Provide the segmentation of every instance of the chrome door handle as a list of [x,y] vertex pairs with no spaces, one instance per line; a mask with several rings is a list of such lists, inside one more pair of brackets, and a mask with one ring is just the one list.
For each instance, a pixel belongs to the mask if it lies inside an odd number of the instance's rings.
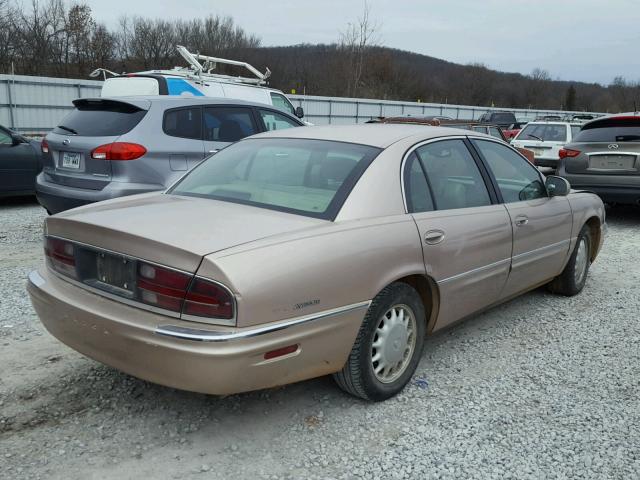
[[220,150],[219,149],[215,149],[213,150],[209,150],[208,153],[211,154],[216,153]]
[[529,220],[528,217],[524,216],[517,216],[515,220],[515,225],[518,226],[522,226],[527,224]]
[[443,231],[439,230],[430,230],[425,233],[424,238],[425,243],[429,244],[431,245],[440,243],[445,238],[445,234]]

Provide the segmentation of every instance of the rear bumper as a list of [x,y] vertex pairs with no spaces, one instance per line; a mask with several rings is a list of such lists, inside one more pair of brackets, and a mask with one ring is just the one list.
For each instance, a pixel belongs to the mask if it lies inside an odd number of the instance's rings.
[[[80,353],[132,375],[156,383],[180,389],[212,394],[229,394],[281,385],[336,372],[344,365],[354,342],[369,302],[363,302],[316,315],[248,328],[211,327],[207,325],[182,321],[131,307],[88,292],[71,284],[43,268],[29,275],[28,291],[36,311],[47,330],[58,339]],[[294,344],[299,345],[296,352],[265,361],[263,353]]]
[[589,191],[596,194],[606,203],[636,204],[640,204],[640,176],[630,177],[619,177],[615,178],[610,176],[598,175],[570,174],[566,172],[563,165],[558,172],[559,175],[569,181],[572,189]]
[[536,166],[545,167],[557,168],[558,167],[559,159],[557,158],[534,157],[534,163]]
[[50,182],[46,180],[44,173],[40,173],[36,179],[36,195],[39,203],[48,211],[53,214],[84,205],[97,202],[134,194],[145,193],[162,190],[166,187],[162,185],[146,184],[135,184],[116,182],[111,182],[101,190],[83,189],[71,187]]

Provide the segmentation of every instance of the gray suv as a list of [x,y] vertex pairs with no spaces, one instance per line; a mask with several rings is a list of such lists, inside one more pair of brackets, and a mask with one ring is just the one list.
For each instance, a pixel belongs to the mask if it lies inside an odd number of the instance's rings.
[[86,204],[128,195],[165,189],[209,155],[230,144],[255,133],[304,125],[300,120],[270,106],[233,100],[195,97],[145,96],[81,99],[73,101],[75,108],[43,140],[43,170],[37,178],[36,191],[38,201],[51,214]]
[[567,179],[573,188],[589,190],[599,195],[603,201],[609,203],[640,204],[640,115],[636,113],[622,113],[596,119],[585,124],[577,135],[559,151],[560,161],[557,174]]

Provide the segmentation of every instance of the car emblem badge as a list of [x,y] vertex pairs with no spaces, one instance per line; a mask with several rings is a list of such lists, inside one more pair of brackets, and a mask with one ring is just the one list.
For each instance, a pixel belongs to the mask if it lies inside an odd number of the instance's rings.
[[62,141],[63,145],[68,145],[70,144],[70,140],[69,139],[65,139]]
[[619,147],[619,145],[617,144],[609,144],[608,147],[610,149],[618,149]]

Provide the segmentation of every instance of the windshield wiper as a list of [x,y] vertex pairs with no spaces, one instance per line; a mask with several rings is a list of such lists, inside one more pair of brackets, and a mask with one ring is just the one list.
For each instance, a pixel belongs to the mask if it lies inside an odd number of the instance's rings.
[[532,134],[527,134],[528,137],[536,139],[540,141],[544,141],[543,140],[542,138]]
[[78,133],[77,131],[72,128],[62,125],[58,125],[57,129],[58,128],[60,128],[69,132],[75,135],[79,134]]

